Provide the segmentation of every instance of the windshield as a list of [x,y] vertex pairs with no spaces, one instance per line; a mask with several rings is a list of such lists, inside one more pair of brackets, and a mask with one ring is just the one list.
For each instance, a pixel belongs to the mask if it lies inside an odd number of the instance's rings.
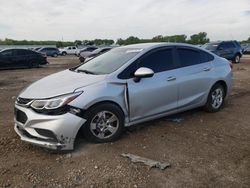
[[99,48],[93,51],[94,54],[97,54],[103,49]]
[[115,48],[117,49],[113,49],[106,53],[96,57],[88,61],[84,64],[78,67],[75,71],[80,72],[88,72],[94,74],[108,74],[113,72],[119,68],[123,65],[128,61],[137,55],[143,49],[138,49],[120,48]]
[[204,48],[210,51],[215,51],[217,48],[219,44],[220,43],[206,43],[208,44],[204,44],[203,47]]

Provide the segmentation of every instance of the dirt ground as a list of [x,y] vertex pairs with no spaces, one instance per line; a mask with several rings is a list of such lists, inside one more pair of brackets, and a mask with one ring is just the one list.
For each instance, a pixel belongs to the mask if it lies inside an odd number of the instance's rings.
[[[125,131],[121,139],[113,143],[101,144],[88,143],[84,138],[79,138],[79,143],[74,151],[70,153],[53,153],[32,145],[22,142],[13,130],[13,110],[14,102],[20,91],[31,83],[45,76],[76,65],[78,61],[76,57],[72,56],[53,58],[49,58],[50,64],[42,68],[11,70],[0,70],[0,187],[87,187],[91,188],[100,187],[207,187],[250,187],[250,59],[250,55],[243,58],[241,64],[234,65],[234,84],[233,91],[227,101],[223,110],[217,113],[207,113],[199,109],[190,111],[172,116],[183,119],[180,123],[173,122],[167,117],[136,126]],[[164,170],[154,168],[150,169],[142,164],[134,164],[126,158],[121,157],[121,153],[130,153],[156,160],[170,163],[171,167]]]

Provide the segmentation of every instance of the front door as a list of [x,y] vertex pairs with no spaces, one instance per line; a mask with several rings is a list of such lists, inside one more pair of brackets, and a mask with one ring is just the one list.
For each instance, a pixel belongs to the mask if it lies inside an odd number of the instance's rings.
[[139,82],[135,82],[132,77],[127,81],[128,89],[130,116],[130,121],[133,121],[148,117],[166,112],[172,111],[177,108],[178,92],[178,70],[173,59],[173,50],[170,48],[161,48],[148,53],[137,62],[137,68],[144,67],[151,68],[154,72],[153,77],[147,78],[142,78]]

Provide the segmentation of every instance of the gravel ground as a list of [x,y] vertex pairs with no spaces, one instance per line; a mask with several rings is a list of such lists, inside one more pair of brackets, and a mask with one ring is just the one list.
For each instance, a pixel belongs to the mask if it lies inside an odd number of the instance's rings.
[[[0,170],[0,186],[5,187],[109,187],[250,187],[250,79],[250,56],[244,56],[241,63],[234,66],[234,84],[233,91],[227,101],[223,110],[217,113],[207,113],[199,109],[189,111],[172,116],[183,120],[179,123],[174,122],[167,117],[135,126],[125,131],[121,139],[113,143],[99,144],[90,143],[80,136],[75,150],[70,153],[60,153],[50,152],[41,148],[22,142],[13,130],[13,108],[15,99],[19,92],[31,83],[45,76],[76,65],[79,61],[73,56],[65,56],[67,57],[49,58],[50,64],[41,68],[33,69],[4,70],[0,71]],[[152,159],[170,163],[171,167],[165,170],[151,169],[142,164],[133,164],[128,159],[121,157],[121,153],[131,153]]]

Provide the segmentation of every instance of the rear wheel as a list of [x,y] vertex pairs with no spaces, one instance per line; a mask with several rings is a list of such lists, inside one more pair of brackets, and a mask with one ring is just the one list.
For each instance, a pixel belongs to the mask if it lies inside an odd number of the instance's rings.
[[207,102],[204,108],[205,108],[206,111],[211,112],[218,112],[222,107],[224,103],[225,95],[225,88],[220,84],[218,83],[214,85],[210,91],[207,101]]
[[33,62],[33,61],[29,63],[29,68],[39,68],[39,63],[35,62]]
[[119,107],[113,104],[109,103],[103,103],[92,108],[86,113],[84,118],[88,120],[87,121],[83,126],[83,130],[82,128],[83,133],[87,139],[91,141],[100,143],[109,142],[117,140],[120,136],[123,130],[124,126],[124,117],[123,113]]
[[51,56],[56,57],[59,55],[56,53],[55,53]]
[[68,54],[66,52],[62,52],[62,55],[65,56]]
[[81,63],[85,62],[85,58],[84,57],[80,57],[79,59]]
[[233,62],[237,64],[240,63],[240,55],[238,54],[236,54],[234,58]]

